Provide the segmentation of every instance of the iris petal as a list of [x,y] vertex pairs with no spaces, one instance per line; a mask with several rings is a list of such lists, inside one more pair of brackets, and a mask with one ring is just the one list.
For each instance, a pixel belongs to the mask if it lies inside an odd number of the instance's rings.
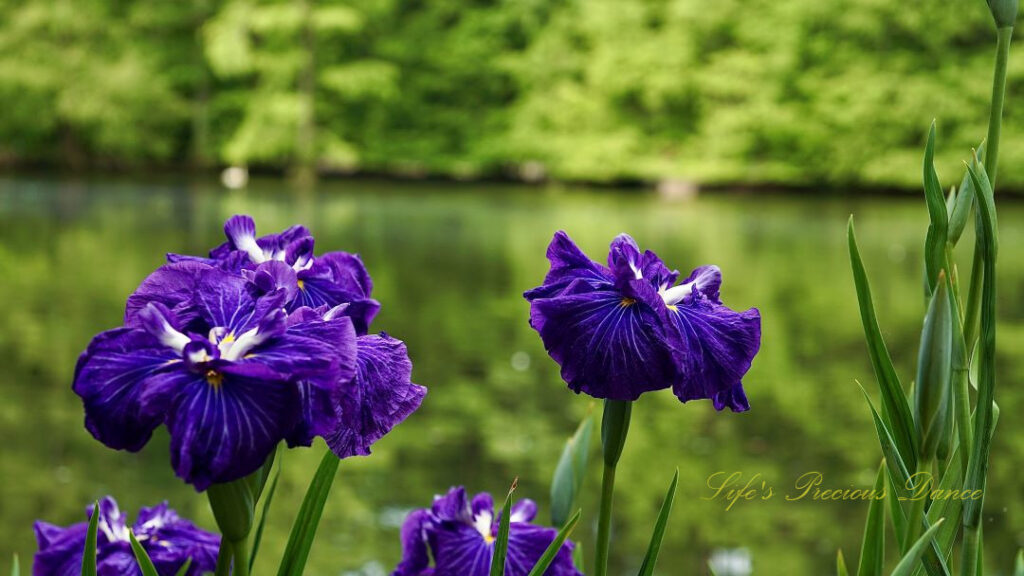
[[181,386],[181,391],[166,421],[171,437],[172,465],[178,475],[201,492],[213,483],[229,482],[248,475],[260,467],[279,441],[294,428],[300,416],[299,393],[294,383],[254,377],[255,371],[245,371],[243,366],[223,366],[220,379],[213,382],[204,377],[195,377]]
[[411,382],[412,365],[404,343],[387,335],[362,336],[357,339],[356,374],[346,392],[342,397],[340,418],[335,429],[325,439],[335,454],[342,458],[354,455],[368,455],[372,444],[381,438],[418,408],[426,393],[426,388]]
[[420,576],[428,569],[429,561],[426,535],[425,531],[431,514],[426,510],[416,510],[409,514],[403,524],[401,531],[402,550],[403,554],[402,559],[392,576]]
[[673,385],[673,391],[680,400],[685,401],[696,399],[711,398],[740,384],[742,378],[749,369],[760,345],[760,315],[757,309],[737,312],[695,294],[693,298],[679,305],[664,309],[666,322],[681,376]]
[[588,258],[564,231],[557,231],[547,249],[547,257],[550,262],[550,269],[545,278],[543,286],[524,292],[524,297],[529,301],[539,298],[544,298],[554,296],[563,290],[576,280],[583,280],[595,286],[610,284],[612,280],[609,270],[602,265]]
[[531,324],[539,333],[550,356],[562,366],[561,374],[572,390],[600,398],[620,400],[634,400],[645,392],[668,387],[674,378],[675,368],[657,312],[648,303],[627,299],[615,290],[587,290],[581,287],[577,293],[534,300],[531,307]]
[[95,337],[78,361],[72,389],[83,399],[86,415],[85,420],[86,428],[99,440],[111,448],[137,451],[148,441],[153,431],[163,420],[164,415],[174,396],[184,368],[177,352],[164,346],[143,330],[121,328],[102,333]]
[[493,544],[486,542],[484,538],[474,527],[464,524],[458,524],[449,526],[436,532],[434,538],[435,576],[488,576],[494,550]]

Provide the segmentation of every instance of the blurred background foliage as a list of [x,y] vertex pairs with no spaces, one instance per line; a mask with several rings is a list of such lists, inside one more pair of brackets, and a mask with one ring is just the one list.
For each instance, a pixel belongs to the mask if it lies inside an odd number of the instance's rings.
[[[798,476],[820,470],[827,488],[871,487],[881,455],[859,381],[878,399],[864,342],[847,254],[846,220],[853,213],[881,324],[903,382],[913,379],[923,307],[920,261],[928,213],[917,198],[748,194],[706,195],[689,202],[672,202],[634,190],[337,180],[303,191],[279,180],[255,180],[246,191],[226,192],[211,182],[170,181],[0,179],[0,382],[0,436],[6,445],[0,463],[0,561],[19,551],[25,563],[35,549],[30,523],[37,518],[64,524],[83,520],[85,504],[110,493],[129,511],[164,499],[208,529],[214,526],[205,497],[173,476],[163,430],[139,454],[111,451],[84,430],[81,402],[69,389],[76,358],[94,334],[120,324],[125,298],[168,252],[200,254],[222,241],[222,221],[235,212],[252,213],[264,234],[301,221],[314,231],[318,252],[343,249],[362,254],[384,307],[373,327],[407,341],[417,381],[430,389],[422,408],[375,446],[372,457],[343,460],[311,555],[310,575],[383,576],[400,558],[399,526],[408,509],[423,507],[453,484],[501,495],[513,477],[520,477],[519,495],[539,501],[542,522],[548,520],[548,486],[564,442],[595,402],[569,392],[527,321],[529,308],[520,293],[538,284],[547,270],[544,250],[555,229],[564,228],[594,259],[604,259],[610,239],[624,230],[682,271],[715,262],[724,270],[723,301],[734,309],[761,308],[764,344],[744,382],[754,409],[744,414],[716,413],[708,401],[682,404],[668,391],[643,396],[634,409],[630,438],[620,463],[611,575],[636,574],[672,470],[680,467],[679,491],[659,564],[659,574],[704,574],[707,560],[714,555],[752,562],[753,574],[832,574],[837,547],[856,559],[868,505],[863,502],[784,501]],[[999,276],[998,400],[1003,414],[995,440],[984,516],[987,575],[1008,576],[1024,535],[1020,466],[1024,459],[1024,430],[1014,416],[1024,410],[1024,300],[1024,262],[1006,248],[1024,244],[1024,206],[1008,202],[999,208],[1004,255]],[[274,571],[295,514],[324,446],[287,452],[256,574]],[[708,500],[707,476],[722,471],[758,475],[776,488],[772,500],[739,502],[727,513],[726,502]],[[595,464],[586,480],[583,521],[576,532],[591,556],[601,471]],[[969,259],[971,237],[965,237],[961,252]]]
[[[937,117],[940,131],[939,169],[951,181],[961,170],[959,163],[985,134],[994,31],[984,2],[853,0],[429,0],[0,0],[0,163],[92,169],[173,168],[237,164],[308,176],[316,173],[361,171],[416,176],[548,178],[585,181],[678,180],[706,183],[919,187],[921,144],[929,122]],[[1024,86],[1024,43],[1016,43],[1010,68],[1003,159],[1007,166],[1024,165],[1024,110],[1013,103]],[[1024,189],[1024,173],[1006,170],[1003,185]]]

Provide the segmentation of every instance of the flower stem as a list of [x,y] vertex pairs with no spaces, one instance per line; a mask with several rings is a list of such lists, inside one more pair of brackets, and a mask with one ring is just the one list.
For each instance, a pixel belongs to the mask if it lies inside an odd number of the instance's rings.
[[222,537],[218,554],[215,571],[215,576],[230,576],[231,568],[232,552],[230,543],[226,538]]
[[234,559],[234,567],[233,576],[249,576],[249,548],[247,538],[242,539],[231,543]]
[[992,99],[986,149],[985,168],[993,188],[995,188],[996,176],[1002,123],[1003,109],[1010,45],[1014,27],[1002,27],[997,29],[997,50],[993,84]]
[[624,446],[629,426],[632,405],[632,401],[605,400],[602,424],[602,439],[604,462],[604,467],[595,561],[595,576],[607,576],[612,513],[616,468]]
[[961,575],[966,576],[976,576],[979,557],[979,540],[980,526],[972,528],[965,527],[964,534],[963,547],[961,559]]

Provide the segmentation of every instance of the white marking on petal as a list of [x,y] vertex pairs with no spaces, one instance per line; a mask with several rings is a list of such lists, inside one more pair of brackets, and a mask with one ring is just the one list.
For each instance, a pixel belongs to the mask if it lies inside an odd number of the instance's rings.
[[681,284],[671,288],[659,292],[666,305],[675,305],[691,294],[696,288],[697,282],[691,282],[686,284]]
[[473,525],[478,532],[486,539],[491,537],[491,533],[493,521],[493,513],[485,510],[478,513],[473,519]]

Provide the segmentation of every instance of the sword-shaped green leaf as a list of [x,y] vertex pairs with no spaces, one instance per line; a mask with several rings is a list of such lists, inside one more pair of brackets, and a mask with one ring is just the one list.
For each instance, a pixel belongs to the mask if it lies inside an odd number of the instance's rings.
[[254,537],[249,559],[250,572],[257,556],[271,503],[276,489],[280,474],[280,462],[275,470],[271,481],[269,487],[265,492],[262,505],[260,518],[258,522]]
[[929,547],[931,541],[934,535],[943,524],[944,520],[940,519],[937,523],[933,524],[913,545],[900,561],[890,576],[911,576],[919,563],[922,555]]
[[499,529],[497,537],[495,541],[495,546],[490,569],[490,576],[504,576],[508,547],[508,543],[512,500],[512,496],[518,485],[518,478],[513,480],[508,492],[502,510],[499,525]]
[[883,422],[886,424],[902,463],[909,469],[916,469],[916,441],[913,421],[908,401],[894,368],[875,314],[868,278],[857,246],[852,215],[848,225],[848,243],[855,285],[870,358],[881,393]]
[[940,270],[946,268],[946,250],[948,231],[948,216],[943,192],[934,167],[935,129],[935,122],[933,121],[929,130],[924,159],[923,172],[924,189],[930,222],[926,235],[925,254],[928,294],[929,298],[936,288]]
[[677,488],[679,476],[679,472],[677,468],[662,504],[650,542],[639,572],[639,576],[652,576],[659,555],[667,525],[668,519],[673,506]]
[[[857,576],[882,576],[884,567],[885,533],[885,501],[884,497],[873,497],[869,505],[858,566]],[[874,486],[874,495],[884,495],[885,491],[887,471],[884,461],[879,468]]]
[[845,560],[841,549],[837,551],[837,576],[849,576],[848,570],[846,566]]
[[84,549],[81,572],[82,576],[96,576],[97,572],[97,543],[98,521],[100,511],[98,502],[95,502],[92,508],[92,512],[89,521]]
[[323,457],[306,493],[290,534],[277,576],[302,576],[324,507],[340,462],[334,454],[328,450]]
[[593,416],[588,413],[572,436],[567,441],[557,465],[551,486],[551,514],[552,524],[559,526],[565,524],[571,512],[577,505],[582,488],[591,449],[591,441],[594,424]]
[[129,537],[131,547],[143,576],[159,576],[159,575],[153,563],[145,549],[141,545],[136,538],[133,531],[129,530]]

